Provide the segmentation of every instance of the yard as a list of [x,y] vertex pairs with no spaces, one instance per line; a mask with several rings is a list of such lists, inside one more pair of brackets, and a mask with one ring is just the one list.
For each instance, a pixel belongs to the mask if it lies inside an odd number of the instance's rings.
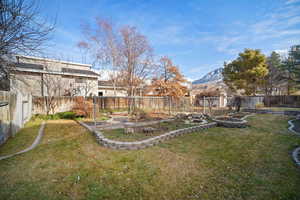
[[[251,126],[243,129],[213,128],[197,133],[193,133],[175,138],[156,146],[142,150],[130,151],[121,151],[108,149],[98,145],[92,135],[85,129],[72,120],[52,120],[47,122],[44,136],[40,145],[30,152],[5,160],[0,161],[0,199],[98,199],[193,199],[281,199],[292,200],[300,199],[300,171],[293,162],[290,155],[292,150],[300,144],[300,139],[287,131],[289,117],[274,115],[256,115],[248,119]],[[29,122],[24,130],[0,149],[0,154],[16,152],[23,145],[30,144],[33,139],[32,133],[37,133],[39,122]],[[28,142],[20,144],[21,137]]]

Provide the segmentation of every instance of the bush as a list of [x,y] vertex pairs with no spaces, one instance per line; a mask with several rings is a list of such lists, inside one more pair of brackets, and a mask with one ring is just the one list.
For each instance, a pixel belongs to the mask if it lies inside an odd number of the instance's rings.
[[262,103],[257,103],[255,106],[255,108],[263,108],[264,106],[264,104]]
[[70,111],[66,112],[61,112],[56,114],[58,115],[60,119],[75,119],[76,115],[74,112]]
[[138,120],[144,120],[149,118],[149,117],[148,113],[141,109],[135,108],[132,113],[132,115],[133,119]]
[[32,117],[33,120],[38,119],[46,120],[50,120],[67,119],[75,119],[76,116],[74,112],[68,111],[66,112],[62,112],[54,114],[46,115],[41,114],[37,114]]
[[76,117],[92,117],[93,111],[93,103],[92,99],[86,99],[83,97],[76,97],[75,102],[75,104],[72,110],[75,113]]

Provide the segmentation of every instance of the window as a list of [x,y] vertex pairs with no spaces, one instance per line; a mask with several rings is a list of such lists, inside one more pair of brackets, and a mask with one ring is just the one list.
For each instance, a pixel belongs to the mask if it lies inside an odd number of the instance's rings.
[[81,78],[75,78],[75,83],[85,83],[87,81],[85,79]]

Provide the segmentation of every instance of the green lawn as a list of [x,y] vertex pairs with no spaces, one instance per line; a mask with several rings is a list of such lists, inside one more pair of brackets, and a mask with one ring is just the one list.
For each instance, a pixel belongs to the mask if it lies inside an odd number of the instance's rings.
[[300,108],[296,108],[284,107],[262,107],[260,108],[256,108],[259,109],[263,109],[277,111],[300,111]]
[[196,133],[181,136],[154,147],[136,151],[122,151],[112,150],[99,146],[92,135],[74,121],[62,120],[48,122],[43,140],[37,148],[27,153],[5,160],[0,161],[0,199],[44,199],[93,199],[97,200],[106,199],[203,199],[220,200],[237,199],[262,200],[273,199],[293,200],[300,199],[300,171],[293,162],[290,155],[295,146],[300,145],[300,139],[287,131],[287,117],[274,115],[258,115],[248,118],[251,126],[243,129],[215,128]]
[[13,138],[9,139],[8,140],[5,144],[6,145],[1,146],[0,151],[0,156],[4,156],[10,154],[15,153],[24,149],[30,146],[34,141],[38,133],[42,120],[38,119],[37,119],[29,121],[25,124],[24,128],[21,129]]

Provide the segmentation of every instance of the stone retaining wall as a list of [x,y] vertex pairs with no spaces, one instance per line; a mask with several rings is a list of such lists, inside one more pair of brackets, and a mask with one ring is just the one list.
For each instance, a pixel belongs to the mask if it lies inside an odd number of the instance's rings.
[[294,161],[296,164],[296,165],[300,167],[300,147],[297,148],[293,151],[292,156],[294,160]]
[[113,149],[116,149],[133,150],[146,148],[175,137],[189,133],[206,129],[217,126],[217,123],[214,122],[206,124],[190,127],[177,130],[171,131],[167,133],[147,139],[141,141],[131,142],[126,142],[116,141],[108,139],[99,131],[95,130],[89,126],[82,122],[78,121],[77,122],[86,128],[91,132],[93,133],[96,138],[97,142],[103,146]]
[[218,126],[221,126],[229,128],[245,128],[247,126],[247,122],[246,120],[231,118],[231,120],[236,120],[234,121],[224,120],[220,120],[216,118],[212,120],[216,122]]

